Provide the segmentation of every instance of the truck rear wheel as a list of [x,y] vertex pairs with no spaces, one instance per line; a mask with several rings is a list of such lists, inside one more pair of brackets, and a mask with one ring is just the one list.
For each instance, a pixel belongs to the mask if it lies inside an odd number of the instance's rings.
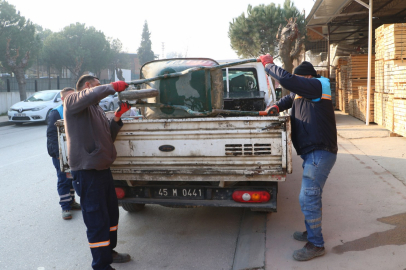
[[138,212],[142,210],[143,208],[144,210],[145,204],[128,203],[123,203],[121,204],[123,209],[129,212]]

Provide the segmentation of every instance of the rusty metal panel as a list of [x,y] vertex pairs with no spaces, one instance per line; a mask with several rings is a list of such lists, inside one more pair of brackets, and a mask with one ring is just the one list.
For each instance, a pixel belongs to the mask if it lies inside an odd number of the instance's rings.
[[289,136],[290,132],[285,130],[290,117],[281,116],[279,117],[253,117],[185,119],[136,120],[124,121],[124,125],[117,137],[115,144],[118,155],[116,160],[111,167],[114,179],[119,180],[158,181],[285,181],[287,170],[291,164],[291,157],[288,149],[291,145]]
[[[141,181],[286,181],[286,173],[292,173],[290,126],[290,119],[287,115],[279,117],[248,117],[226,118],[179,119],[141,120],[124,120],[124,125],[117,137],[115,144],[117,151],[117,158],[111,167],[114,180]],[[61,166],[62,171],[68,172],[69,168],[67,156],[66,137],[62,119],[56,122],[58,130],[59,146]]]

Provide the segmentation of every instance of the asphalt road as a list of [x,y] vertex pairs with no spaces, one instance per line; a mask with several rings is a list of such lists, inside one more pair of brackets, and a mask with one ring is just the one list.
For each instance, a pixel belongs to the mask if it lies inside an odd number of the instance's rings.
[[[80,211],[74,211],[72,220],[66,221],[61,218],[61,209],[58,203],[59,199],[56,188],[56,173],[46,149],[46,126],[42,124],[24,124],[23,126],[7,125],[0,128],[0,184],[1,188],[0,227],[0,269],[23,270],[51,270],[90,269],[91,256],[86,237],[86,230]],[[133,258],[131,262],[113,266],[117,269],[131,270],[136,269],[240,269],[247,267],[264,267],[266,214],[260,214],[233,208],[213,208],[177,209],[158,206],[146,206],[144,211],[137,213],[129,213],[120,208],[120,216],[117,251],[129,253]],[[251,254],[247,250],[255,251]]]

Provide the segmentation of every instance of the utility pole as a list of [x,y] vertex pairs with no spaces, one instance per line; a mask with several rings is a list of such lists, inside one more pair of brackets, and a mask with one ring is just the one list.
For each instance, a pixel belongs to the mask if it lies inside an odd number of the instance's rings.
[[166,57],[164,56],[165,54],[164,55],[165,50],[165,46],[163,41],[162,44],[162,55],[161,59],[164,59]]

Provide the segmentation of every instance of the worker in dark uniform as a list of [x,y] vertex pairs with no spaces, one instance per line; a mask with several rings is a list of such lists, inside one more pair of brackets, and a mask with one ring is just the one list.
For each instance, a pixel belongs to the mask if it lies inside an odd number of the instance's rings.
[[[60,165],[59,155],[58,138],[57,128],[55,125],[56,121],[63,119],[63,104],[62,104],[52,110],[49,114],[49,118],[47,130],[47,147],[48,153],[52,158],[53,164],[56,170],[58,179],[57,186],[58,193],[60,198],[59,202],[62,209],[62,219],[67,220],[72,219],[71,210],[80,210],[81,208],[79,204],[75,200],[75,192],[72,183],[72,179],[68,178],[65,172],[61,172]],[[73,88],[68,87],[63,89],[60,93],[62,102],[68,94],[70,94],[76,90]]]
[[268,54],[259,57],[265,68],[266,73],[275,79],[285,88],[291,92],[289,95],[285,96],[268,109],[270,115],[278,115],[280,111],[291,109],[292,142],[298,154],[303,160],[303,168],[302,183],[299,200],[305,220],[306,231],[293,233],[294,239],[307,242],[303,248],[294,252],[293,257],[299,261],[305,261],[325,254],[324,242],[321,228],[322,216],[322,196],[323,188],[330,172],[336,161],[338,148],[337,143],[337,134],[334,110],[331,98],[331,93],[329,80],[318,75],[311,63],[305,61],[295,68],[293,75],[273,63],[273,58]]
[[114,144],[117,135],[122,126],[121,115],[131,108],[128,103],[121,103],[113,119],[109,120],[102,109],[98,104],[100,100],[117,92],[123,91],[129,86],[125,82],[120,81],[102,86],[96,77],[89,75],[82,75],[77,82],[77,92],[71,94],[64,99],[64,111],[65,127],[67,142],[68,158],[73,178],[73,185],[80,198],[84,222],[87,228],[87,235],[93,259],[92,264],[93,269],[102,270],[112,269],[110,263],[130,262],[130,255],[118,253],[114,250],[117,244],[117,235],[119,216],[118,203],[110,167],[116,158],[117,153]]

